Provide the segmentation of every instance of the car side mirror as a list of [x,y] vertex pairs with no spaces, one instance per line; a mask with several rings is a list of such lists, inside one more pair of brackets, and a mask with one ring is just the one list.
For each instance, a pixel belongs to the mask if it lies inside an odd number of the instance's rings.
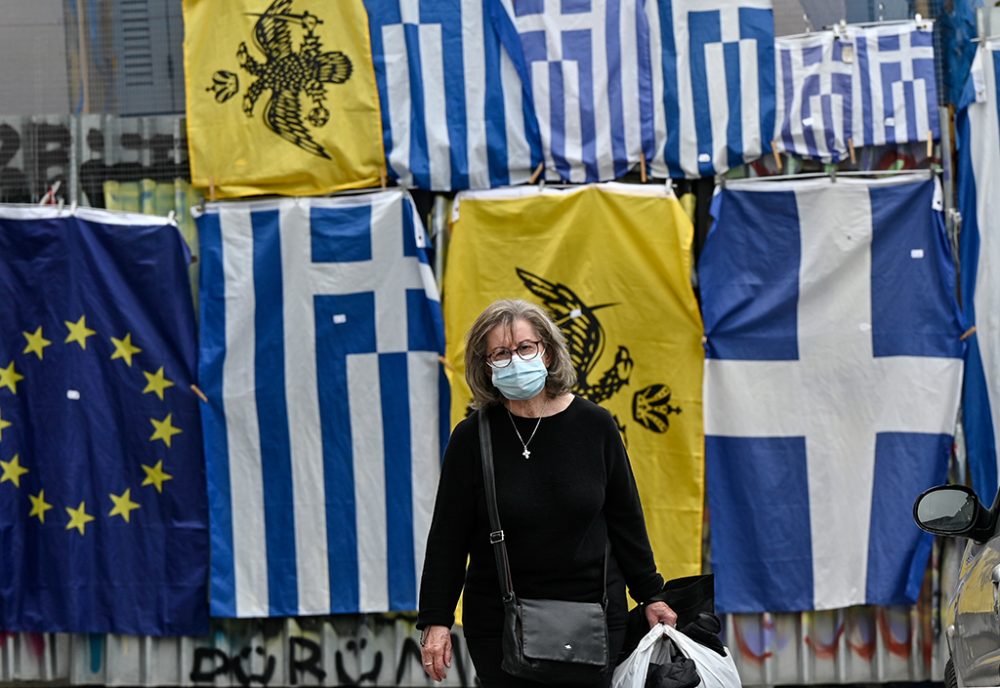
[[931,488],[919,496],[914,504],[913,517],[920,529],[939,535],[954,536],[970,536],[989,519],[989,513],[984,509],[971,489],[961,485],[948,485]]

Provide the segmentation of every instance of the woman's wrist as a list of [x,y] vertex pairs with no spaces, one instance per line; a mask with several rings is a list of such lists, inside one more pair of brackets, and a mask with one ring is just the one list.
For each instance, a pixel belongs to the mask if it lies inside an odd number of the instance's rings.
[[440,624],[426,624],[421,630],[419,641],[420,647],[425,647],[430,632],[435,628],[442,628],[447,634],[450,630],[450,627]]

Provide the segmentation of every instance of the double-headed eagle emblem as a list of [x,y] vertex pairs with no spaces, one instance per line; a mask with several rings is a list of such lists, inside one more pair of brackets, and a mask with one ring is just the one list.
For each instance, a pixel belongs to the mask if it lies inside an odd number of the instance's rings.
[[[612,397],[628,384],[635,363],[627,347],[619,345],[613,360],[596,381],[591,379],[605,349],[605,332],[596,314],[597,310],[616,305],[611,303],[589,306],[568,286],[551,282],[524,269],[516,268],[517,274],[526,288],[541,301],[566,339],[571,359],[577,374],[577,382],[573,392],[597,404]],[[634,393],[631,406],[633,420],[648,430],[659,433],[667,432],[669,426],[669,415],[681,413],[681,408],[671,404],[671,388],[665,384],[652,384]],[[626,437],[626,425],[616,415],[615,420],[623,436]]]
[[[236,54],[240,68],[256,79],[247,88],[243,98],[243,112],[252,118],[258,100],[269,90],[270,95],[264,108],[263,121],[270,130],[309,153],[328,159],[332,158],[323,147],[314,140],[303,119],[302,95],[308,98],[312,105],[304,119],[314,127],[322,127],[329,121],[330,113],[325,106],[327,84],[343,84],[352,75],[352,64],[347,55],[339,51],[324,51],[314,29],[323,21],[309,12],[292,13],[292,0],[275,0],[259,17],[253,29],[253,43],[264,56],[263,63],[251,55],[246,42],[241,42]],[[217,102],[224,103],[239,92],[239,76],[232,72],[218,69],[213,76],[213,83],[205,89],[212,92]],[[298,53],[293,49],[292,30],[296,25],[301,28],[303,37]]]

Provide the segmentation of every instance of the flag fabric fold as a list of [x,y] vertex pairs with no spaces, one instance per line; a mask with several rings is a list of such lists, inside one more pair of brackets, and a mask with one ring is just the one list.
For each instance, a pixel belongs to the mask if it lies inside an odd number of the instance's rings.
[[51,207],[0,207],[0,366],[0,628],[11,631],[113,633],[136,635],[199,635],[207,632],[208,526],[198,402],[193,389],[196,360],[195,322],[187,273],[188,252],[175,225],[160,217],[81,209],[69,212]]
[[212,615],[227,617],[286,616],[414,610],[447,424],[448,389],[438,361],[444,350],[441,312],[423,229],[409,194],[399,189],[323,199],[308,198],[210,204],[198,219],[201,248],[201,327],[199,379],[209,401],[203,412],[211,522],[212,554],[210,591]]
[[963,324],[954,295],[955,275],[942,217],[938,181],[915,175],[879,180],[841,179],[729,183],[714,200],[714,224],[701,255],[699,273],[706,333],[705,418],[708,506],[712,521],[712,567],[717,580],[717,606],[723,612],[775,612],[830,609],[862,604],[911,604],[916,600],[930,553],[931,537],[920,532],[912,521],[912,501],[922,490],[946,480],[962,378]]
[[974,487],[983,503],[992,504],[998,485],[997,429],[1000,425],[1000,293],[1000,241],[997,236],[1000,226],[996,197],[1000,170],[1000,104],[998,82],[1000,71],[1000,40],[990,40],[979,49],[964,92],[957,119],[958,165],[958,204],[962,219],[960,246],[963,306],[967,322],[977,328],[968,343],[962,402],[963,422],[968,460]]
[[464,336],[479,313],[497,298],[523,298],[545,307],[565,333],[578,379],[572,392],[604,406],[613,414],[626,442],[644,509],[647,527],[659,570],[668,578],[701,573],[703,481],[701,387],[701,321],[691,285],[693,227],[675,197],[661,185],[643,186],[611,183],[560,190],[527,188],[460,193],[456,199],[444,292],[449,369],[452,386],[452,421],[457,424],[469,411],[470,394],[464,379]]
[[379,102],[373,67],[367,17],[362,0],[341,0],[331,4],[316,0],[236,0],[221,3],[208,0],[183,0],[185,35],[184,44],[188,143],[193,185],[207,192],[212,199],[267,194],[306,195],[378,185],[383,176],[384,162]]

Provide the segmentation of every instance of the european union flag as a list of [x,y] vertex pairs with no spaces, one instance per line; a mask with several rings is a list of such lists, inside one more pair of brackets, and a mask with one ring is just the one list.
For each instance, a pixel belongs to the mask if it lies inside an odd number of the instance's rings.
[[146,635],[193,635],[207,632],[207,512],[198,403],[192,384],[196,363],[195,325],[187,273],[187,250],[175,226],[152,216],[113,214],[102,211],[7,206],[0,211],[0,629],[19,631],[116,633]]

